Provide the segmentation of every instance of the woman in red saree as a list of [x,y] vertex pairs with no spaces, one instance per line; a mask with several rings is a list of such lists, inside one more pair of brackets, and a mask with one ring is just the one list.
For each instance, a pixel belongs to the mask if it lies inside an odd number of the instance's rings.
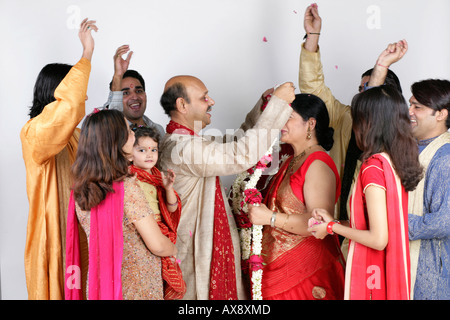
[[326,210],[316,209],[313,213],[315,219],[324,223],[315,225],[309,229],[319,238],[336,233],[350,239],[346,270],[345,287],[345,299],[358,300],[408,300],[410,296],[410,270],[408,232],[408,191],[414,190],[421,178],[422,169],[419,163],[417,145],[412,135],[407,105],[401,93],[388,86],[380,86],[356,95],[352,102],[353,129],[358,147],[363,151],[361,168],[351,196],[350,205],[350,221],[334,222],[332,217]]
[[329,127],[329,117],[325,104],[317,96],[306,94],[298,94],[292,104],[294,111],[282,131],[281,141],[290,144],[294,151],[294,155],[287,159],[271,182],[263,206],[249,206],[249,217],[252,223],[264,226],[263,233],[262,254],[264,262],[262,281],[262,299],[292,300],[335,299],[343,299],[344,287],[344,261],[337,236],[329,237],[324,241],[316,239],[307,229],[313,208],[324,206],[333,211],[340,192],[340,182],[337,170],[331,157],[325,152],[333,146],[333,129]]

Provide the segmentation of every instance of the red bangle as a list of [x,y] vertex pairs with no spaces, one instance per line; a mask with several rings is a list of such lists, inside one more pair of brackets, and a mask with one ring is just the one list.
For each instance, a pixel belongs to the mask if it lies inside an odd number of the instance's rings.
[[387,66],[385,66],[381,64],[377,63],[377,65],[383,67],[387,69],[389,69],[389,67]]
[[327,233],[331,235],[335,234],[334,233],[332,229],[333,225],[336,223],[340,224],[340,222],[336,220],[334,221],[330,221],[327,225]]

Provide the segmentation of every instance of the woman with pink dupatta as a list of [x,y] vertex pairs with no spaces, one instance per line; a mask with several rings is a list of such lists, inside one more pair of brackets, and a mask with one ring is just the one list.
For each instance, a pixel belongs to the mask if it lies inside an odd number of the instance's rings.
[[78,222],[88,237],[89,259],[89,268],[86,295],[89,300],[162,300],[164,296],[160,257],[176,255],[177,249],[171,240],[162,234],[143,192],[135,178],[128,173],[128,167],[135,138],[122,113],[116,110],[97,110],[86,118],[82,126],[76,160],[72,168],[74,183],[71,194],[67,222],[66,247],[66,269],[65,292],[66,300],[77,300],[83,298],[81,279],[81,271],[78,232]]
[[416,143],[412,135],[407,105],[401,93],[387,85],[370,89],[355,96],[352,102],[353,129],[358,147],[363,151],[361,169],[353,187],[350,202],[350,221],[335,221],[329,212],[323,209],[313,209],[313,217],[321,224],[316,224],[308,229],[318,238],[323,238],[330,234],[338,234],[350,240],[345,279],[345,299],[354,300],[410,300],[410,266],[408,234],[408,191],[414,190],[421,178],[422,169],[419,163]]

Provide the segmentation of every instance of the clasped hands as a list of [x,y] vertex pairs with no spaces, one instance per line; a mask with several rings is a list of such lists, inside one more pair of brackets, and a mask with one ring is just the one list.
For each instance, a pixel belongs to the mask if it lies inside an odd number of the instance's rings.
[[[317,208],[312,210],[311,214],[312,216],[308,221],[308,230],[312,235],[318,239],[323,239],[328,235],[327,230],[327,224],[335,219],[333,217],[326,209]],[[270,221],[273,213],[265,204],[256,205],[252,205],[248,204],[248,213],[249,219],[252,224],[259,225],[270,225]]]
[[308,230],[312,235],[318,239],[322,239],[326,237],[328,235],[327,230],[327,224],[332,221],[333,221],[333,217],[331,215],[327,210],[324,209],[314,208],[311,213],[312,217],[308,220]]

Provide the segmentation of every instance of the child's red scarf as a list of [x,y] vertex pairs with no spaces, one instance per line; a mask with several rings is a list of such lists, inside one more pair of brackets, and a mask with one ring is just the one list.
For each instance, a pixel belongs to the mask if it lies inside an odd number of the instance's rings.
[[[162,233],[170,239],[175,245],[177,237],[177,230],[181,212],[181,202],[177,193],[178,207],[174,212],[170,212],[167,207],[165,189],[163,188],[161,171],[154,167],[151,170],[151,174],[133,165],[132,164],[129,168],[130,173],[136,174],[138,180],[155,186],[157,191],[157,197],[162,221],[157,221]],[[172,261],[170,257],[162,257],[162,276],[165,283],[164,289],[165,293],[163,299],[168,300],[181,299],[184,295],[186,291],[186,285],[183,279],[181,270],[178,263]]]

